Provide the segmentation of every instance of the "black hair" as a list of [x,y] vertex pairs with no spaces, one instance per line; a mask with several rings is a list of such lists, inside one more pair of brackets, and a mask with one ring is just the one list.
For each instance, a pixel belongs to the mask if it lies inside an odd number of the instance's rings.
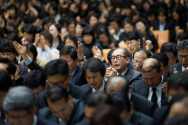
[[164,9],[160,9],[157,14],[158,17],[160,13],[161,14],[162,13],[165,17],[166,15],[166,22],[168,19],[168,12]]
[[33,70],[27,74],[26,75],[24,78],[24,84],[31,89],[36,89],[40,84],[43,88],[44,86],[45,88],[46,80],[44,73],[40,72],[42,71],[37,70]]
[[16,65],[13,63],[7,58],[0,58],[0,63],[7,64],[8,65],[6,69],[6,71],[9,73],[7,74],[15,75],[16,71]]
[[75,47],[71,46],[64,46],[60,51],[60,56],[63,55],[69,54],[71,58],[75,61],[78,57],[77,56],[77,52]]
[[0,27],[0,35],[1,39],[4,38],[4,32],[3,28]]
[[51,33],[48,32],[50,31],[43,31],[39,34],[43,36],[46,41],[47,39],[52,47],[53,41],[53,37]]
[[76,25],[79,25],[84,28],[85,26],[86,28],[87,24],[85,21],[81,21],[76,23],[78,24]]
[[55,102],[61,100],[63,97],[66,103],[69,99],[69,94],[66,89],[65,89],[61,87],[56,86],[52,88],[51,88],[47,91],[46,98],[50,100],[50,102]]
[[176,44],[168,42],[164,43],[161,47],[160,52],[166,54],[164,53],[168,53],[172,52],[174,56],[175,57],[176,57],[178,53],[177,52]]
[[186,91],[188,91],[188,83],[187,85],[188,81],[188,73],[184,72],[177,72],[179,73],[172,74],[168,80],[167,85],[168,83],[168,90],[169,92],[170,88],[177,88],[181,87]]
[[84,57],[85,55],[87,60],[91,58],[93,58],[94,54],[93,54],[92,50],[85,46],[83,46]]
[[103,23],[99,22],[98,22],[93,25],[93,29],[95,33],[98,32],[99,28],[105,27],[105,25]]
[[108,52],[107,57],[109,64],[112,64],[111,57],[112,59],[112,53],[113,53],[115,49],[112,49]]
[[17,54],[17,52],[15,48],[14,49],[13,41],[9,40],[5,39],[7,40],[4,40],[4,41],[0,43],[0,51],[1,53],[6,52],[11,52],[12,53]]
[[122,27],[124,27],[124,25],[128,23],[129,24],[133,26],[134,28],[134,24],[131,18],[128,17],[124,19],[122,23]]
[[188,39],[186,40],[180,41],[180,42],[177,46],[177,50],[186,49],[188,49]]
[[36,48],[33,44],[26,44],[25,47],[26,45],[27,52],[31,52],[33,55],[33,59],[35,62],[38,54]]
[[57,4],[53,3],[51,3],[49,7],[49,10],[51,6],[52,8],[52,9],[56,11],[56,15],[58,12],[58,8]]
[[93,41],[95,41],[95,33],[92,27],[85,27],[82,32],[82,37],[85,35],[91,35],[93,37]]
[[136,52],[142,52],[146,54],[147,58],[150,58],[152,56],[151,52],[150,52],[147,50],[142,48],[137,50],[133,53],[133,58],[134,60],[134,56]]
[[0,70],[0,91],[8,92],[9,88],[12,86],[12,82],[9,74],[2,70]]
[[130,54],[128,50],[127,49],[123,49],[124,51],[123,52],[124,56],[129,57],[130,59]]
[[163,64],[163,66],[167,67],[168,66],[168,62],[169,60],[166,54],[161,53],[158,53],[154,54],[150,57],[158,60]]
[[154,70],[155,68],[158,74],[159,73],[161,69],[161,65],[159,60],[155,59],[153,59],[157,61],[153,62],[152,66],[150,63],[150,67],[146,70],[143,69],[143,65],[145,61],[141,64],[141,72],[150,72]]
[[186,33],[181,33],[177,35],[176,40],[182,41],[188,39],[188,34]]
[[147,13],[147,17],[150,16],[154,15],[155,17],[156,14],[155,9],[150,8],[148,12]]
[[22,29],[23,34],[25,32],[26,32],[35,36],[35,33],[37,33],[37,31],[36,27],[31,24],[25,24]]
[[93,16],[97,18],[98,19],[99,19],[99,15],[96,13],[94,13],[92,14],[87,17],[88,19],[87,18],[87,23],[89,23],[91,17]]
[[106,69],[104,64],[100,59],[94,58],[89,58],[91,59],[87,60],[82,68],[82,72],[86,77],[86,70],[89,70],[91,72],[99,72],[102,74],[100,75],[104,77],[105,75]]
[[39,19],[41,20],[48,16],[50,16],[48,15],[50,14],[45,11],[41,12],[40,12],[38,16]]
[[68,26],[73,23],[73,25],[74,23],[76,28],[76,23],[77,23],[75,19],[73,18],[69,18],[67,21],[67,28],[68,30]]
[[135,27],[138,22],[142,22],[146,27],[147,25],[147,23],[145,19],[143,18],[140,18],[136,19],[134,23],[135,25]]
[[108,19],[109,21],[109,23],[115,21],[120,27],[121,21],[121,17],[118,15],[110,15]]
[[126,43],[126,40],[136,40],[140,39],[140,38],[137,32],[133,31],[126,33],[124,39]]
[[78,44],[78,39],[76,35],[69,33],[71,34],[66,35],[64,38],[64,45],[65,43],[67,38],[68,38],[73,41],[73,42],[76,46],[77,48]]
[[108,94],[99,92],[97,93],[91,93],[86,96],[84,100],[84,106],[93,107],[97,107],[105,103],[105,99],[106,100],[107,95]]
[[60,59],[57,59],[53,60],[48,63],[47,64],[45,67],[45,71],[46,77],[51,75],[60,74],[63,76],[66,76],[66,78],[69,74],[69,68],[66,60]]
[[121,92],[113,92],[109,94],[106,101],[106,104],[109,104],[113,106],[118,110],[118,111],[120,115],[123,111],[130,112],[131,108],[130,110],[130,102],[127,95]]
[[99,27],[97,33],[96,31],[97,37],[99,40],[99,35],[104,34],[105,34],[108,38],[110,34],[109,33],[108,29],[105,27]]
[[45,27],[43,26],[50,22],[53,24],[55,22],[53,18],[49,16],[44,18],[43,17],[42,24],[43,28]]
[[68,19],[66,18],[68,17],[61,17],[59,21],[59,24],[64,27],[65,26],[67,26]]

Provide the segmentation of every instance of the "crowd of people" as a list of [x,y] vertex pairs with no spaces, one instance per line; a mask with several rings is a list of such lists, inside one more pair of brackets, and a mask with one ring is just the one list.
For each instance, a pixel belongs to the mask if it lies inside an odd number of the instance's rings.
[[[2,0],[0,3],[0,125],[97,125],[188,125],[188,22],[188,0]],[[170,42],[166,41],[162,46],[158,44],[158,38],[153,34],[153,30],[157,30],[161,31],[168,30]],[[103,49],[109,49],[106,59],[104,58]],[[126,48],[119,46],[123,43]],[[160,53],[156,53],[158,49],[160,49]]]

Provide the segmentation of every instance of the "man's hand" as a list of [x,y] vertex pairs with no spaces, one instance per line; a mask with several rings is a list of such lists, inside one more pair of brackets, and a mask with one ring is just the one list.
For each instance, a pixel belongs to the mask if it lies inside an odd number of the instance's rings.
[[177,68],[174,68],[174,73],[178,73],[179,72],[175,69]]
[[20,66],[16,65],[16,69],[15,76],[15,80],[18,80],[19,78],[19,67]]
[[168,89],[167,82],[165,82],[162,86],[163,92],[164,92],[167,99],[168,99]]
[[95,45],[92,49],[94,56],[101,60],[102,60],[102,53],[100,49],[96,46]]
[[40,40],[40,34],[37,33],[35,36],[35,40],[33,44],[35,46],[37,46]]
[[22,42],[23,46],[18,43],[19,42],[14,41],[13,44],[16,50],[22,57],[25,62],[28,58],[28,56],[26,52],[27,52],[26,47],[24,41],[23,44]]
[[113,69],[115,68],[110,67],[108,69],[107,67],[106,73],[106,77],[107,79],[112,76],[117,74],[117,70]]
[[151,51],[153,48],[152,42],[150,40],[146,40],[146,48],[145,46],[146,50]]
[[84,54],[83,50],[82,43],[81,44],[78,40],[77,44],[78,42],[78,49],[75,51],[77,51],[77,55],[79,59],[80,60],[84,59]]

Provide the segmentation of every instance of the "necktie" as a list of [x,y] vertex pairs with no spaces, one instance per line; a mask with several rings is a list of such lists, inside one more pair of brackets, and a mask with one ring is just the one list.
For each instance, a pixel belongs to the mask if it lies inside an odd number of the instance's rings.
[[156,88],[152,88],[153,92],[152,99],[151,100],[154,104],[156,109],[158,107],[157,102],[157,101]]

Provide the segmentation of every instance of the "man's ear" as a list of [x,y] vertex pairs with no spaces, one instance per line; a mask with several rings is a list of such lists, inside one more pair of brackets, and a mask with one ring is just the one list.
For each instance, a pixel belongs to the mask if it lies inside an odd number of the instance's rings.
[[76,60],[75,60],[78,65],[79,63],[79,59],[77,57]]
[[160,72],[162,75],[163,73],[163,69],[161,67]]
[[130,101],[130,111],[132,111],[134,107],[133,108],[133,103],[134,102]]
[[130,61],[130,57],[127,57],[127,59],[126,63],[128,64]]

